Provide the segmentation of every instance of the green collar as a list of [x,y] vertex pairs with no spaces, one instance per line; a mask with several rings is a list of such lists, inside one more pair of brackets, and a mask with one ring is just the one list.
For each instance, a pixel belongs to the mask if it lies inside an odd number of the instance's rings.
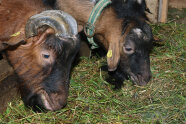
[[84,31],[90,44],[92,45],[91,48],[92,49],[98,48],[98,45],[94,42],[93,38],[95,31],[95,26],[94,26],[96,21],[100,15],[103,9],[107,6],[112,3],[111,0],[99,0],[99,1],[94,7],[91,13],[88,21],[85,25],[84,27]]

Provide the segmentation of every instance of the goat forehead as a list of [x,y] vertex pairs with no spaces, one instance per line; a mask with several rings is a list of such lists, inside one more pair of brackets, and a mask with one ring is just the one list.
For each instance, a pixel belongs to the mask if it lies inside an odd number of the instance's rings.
[[62,51],[63,45],[63,41],[58,40],[54,39],[56,40],[46,40],[46,42],[44,42],[44,44],[46,48],[54,51],[60,53]]
[[125,44],[125,45],[129,44],[127,45],[133,45],[136,50],[137,50],[137,49],[141,51],[142,50],[143,51],[150,50],[152,47],[152,45],[150,41],[148,42],[143,40],[143,38],[139,38],[135,35],[129,35],[131,36],[127,37]]

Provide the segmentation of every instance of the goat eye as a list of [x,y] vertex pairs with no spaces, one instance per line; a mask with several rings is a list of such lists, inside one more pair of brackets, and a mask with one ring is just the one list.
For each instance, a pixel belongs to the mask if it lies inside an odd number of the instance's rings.
[[50,56],[51,55],[43,54],[43,56],[42,54],[43,58],[48,59]]
[[130,47],[125,47],[123,48],[124,52],[124,53],[129,54],[133,54],[134,53],[134,49],[133,49]]
[[125,50],[129,52],[132,51],[132,48],[125,48]]

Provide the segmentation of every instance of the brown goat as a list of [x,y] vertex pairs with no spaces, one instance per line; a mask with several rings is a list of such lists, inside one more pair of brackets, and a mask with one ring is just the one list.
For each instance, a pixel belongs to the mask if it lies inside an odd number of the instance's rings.
[[[139,85],[146,85],[149,81],[151,77],[150,65],[149,54],[151,47],[153,39],[152,32],[150,26],[145,22],[147,19],[145,11],[150,11],[146,8],[146,4],[145,0],[111,0],[112,3],[105,8],[102,12],[100,16],[97,20],[95,24],[95,33],[94,37],[100,41],[97,43],[103,45],[104,49],[110,53],[110,54],[107,58],[108,69],[109,73],[113,79],[108,81],[115,84],[117,87],[121,87],[123,81],[129,77],[133,80],[133,82]],[[59,9],[69,13],[77,20],[79,29],[77,30],[81,31],[88,21],[90,15],[93,8],[98,2],[103,0],[42,0],[48,7],[49,5],[55,9]]]
[[23,100],[26,105],[31,107],[35,110],[39,110],[38,107],[53,111],[57,110],[65,106],[67,102],[68,93],[69,85],[69,77],[72,63],[79,49],[79,41],[77,37],[77,25],[75,20],[68,14],[61,11],[42,11],[47,9],[40,0],[1,0],[0,3],[0,52],[4,53],[7,59],[14,69],[16,73],[19,78],[19,89]]

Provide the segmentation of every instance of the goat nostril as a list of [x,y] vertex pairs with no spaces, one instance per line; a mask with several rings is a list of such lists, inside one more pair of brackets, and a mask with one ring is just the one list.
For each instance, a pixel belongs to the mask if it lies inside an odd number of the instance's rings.
[[140,83],[141,81],[142,83],[143,77],[141,75],[137,75],[137,77]]

